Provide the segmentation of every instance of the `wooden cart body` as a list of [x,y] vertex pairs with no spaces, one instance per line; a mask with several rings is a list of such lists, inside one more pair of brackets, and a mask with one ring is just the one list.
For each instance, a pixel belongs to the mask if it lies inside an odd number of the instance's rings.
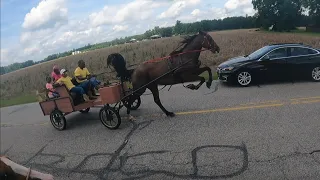
[[[59,93],[60,97],[47,99],[43,101],[39,102],[42,112],[44,116],[50,115],[50,119],[55,128],[61,130],[65,129],[66,125],[63,125],[65,127],[58,128],[53,123],[54,114],[61,116],[60,119],[62,118],[64,122],[66,124],[65,118],[66,115],[76,111],[84,112],[88,112],[90,108],[95,107],[100,107],[101,109],[99,114],[101,122],[103,121],[101,115],[102,111],[112,111],[112,113],[116,113],[117,118],[119,123],[121,122],[119,114],[119,110],[112,109],[109,105],[121,102],[122,99],[126,93],[123,92],[128,88],[125,85],[123,91],[120,83],[116,83],[106,87],[100,88],[99,90],[100,96],[95,100],[90,101],[81,103],[82,104],[75,105],[72,97],[68,90],[64,85],[59,87],[55,88],[58,93]],[[104,125],[111,129],[115,129],[121,124],[119,124],[114,128],[109,127],[103,122]]]

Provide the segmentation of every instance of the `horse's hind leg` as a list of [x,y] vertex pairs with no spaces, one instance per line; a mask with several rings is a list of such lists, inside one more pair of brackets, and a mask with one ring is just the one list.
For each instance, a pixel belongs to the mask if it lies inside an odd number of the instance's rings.
[[167,116],[173,117],[176,115],[172,112],[170,112],[165,109],[162,104],[159,97],[159,92],[157,86],[157,84],[153,84],[149,86],[148,85],[148,89],[152,92],[154,99],[154,101],[161,109]]

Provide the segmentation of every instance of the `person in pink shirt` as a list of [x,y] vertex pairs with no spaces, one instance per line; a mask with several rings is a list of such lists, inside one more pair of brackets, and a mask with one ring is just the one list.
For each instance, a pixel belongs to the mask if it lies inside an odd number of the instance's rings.
[[46,80],[47,81],[46,85],[46,89],[50,90],[49,91],[48,94],[49,98],[58,97],[59,97],[59,93],[55,91],[55,89],[53,87],[52,83],[52,79],[51,77],[47,77]]
[[53,82],[55,82],[63,76],[60,74],[60,70],[57,65],[54,65],[53,70],[51,74],[52,79],[53,77]]

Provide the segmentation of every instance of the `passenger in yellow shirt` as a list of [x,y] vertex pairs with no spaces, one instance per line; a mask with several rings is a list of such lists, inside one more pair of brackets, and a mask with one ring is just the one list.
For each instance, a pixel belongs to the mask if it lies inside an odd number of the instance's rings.
[[66,69],[61,69],[60,72],[60,74],[63,76],[54,83],[57,84],[62,84],[60,85],[64,84],[69,91],[72,92],[73,92],[81,96],[86,101],[90,100],[89,99],[89,97],[87,95],[85,89],[80,86],[76,86],[71,82],[72,78],[68,76],[67,71]]
[[[76,76],[76,80],[80,85],[85,84],[85,86],[87,86],[86,83],[90,82],[91,87],[96,89],[97,91],[100,86],[101,82],[97,80],[95,75],[91,75],[87,68],[86,69],[85,62],[83,60],[79,60],[78,63],[78,67],[75,69],[74,74],[75,78]],[[92,90],[92,93],[94,93],[93,89]]]

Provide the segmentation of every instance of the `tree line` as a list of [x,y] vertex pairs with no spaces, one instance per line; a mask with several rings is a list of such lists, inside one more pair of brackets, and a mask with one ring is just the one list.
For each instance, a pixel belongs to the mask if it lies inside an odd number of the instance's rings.
[[189,23],[183,23],[177,19],[175,26],[167,27],[161,27],[157,26],[150,30],[148,30],[144,33],[139,35],[130,36],[121,38],[117,38],[111,41],[95,44],[89,44],[80,48],[75,49],[60,53],[50,55],[42,60],[34,62],[33,60],[29,60],[25,62],[19,63],[14,63],[10,65],[1,67],[1,75],[23,68],[44,62],[50,61],[59,58],[69,56],[75,51],[87,51],[123,44],[130,41],[131,39],[135,39],[141,41],[145,39],[149,39],[152,35],[159,35],[162,37],[170,37],[174,35],[184,35],[189,34],[196,33],[200,30],[207,31],[223,30],[234,29],[255,28],[256,26],[255,18],[251,16],[241,17],[229,17],[224,19],[214,20],[204,20],[199,22]]
[[62,57],[69,56],[75,51],[87,51],[123,44],[133,39],[140,41],[149,38],[154,35],[159,35],[162,37],[170,37],[174,35],[184,35],[198,32],[200,30],[207,31],[226,30],[235,29],[258,28],[269,29],[271,26],[273,31],[289,31],[294,29],[299,26],[307,26],[320,27],[320,0],[252,0],[253,7],[258,12],[253,16],[228,17],[223,19],[207,20],[203,20],[199,22],[187,23],[183,23],[177,19],[175,26],[161,28],[157,26],[152,29],[148,30],[143,34],[119,38],[106,42],[94,44],[93,45],[89,44],[80,48],[67,51],[62,53],[52,54],[40,61],[35,62],[31,60],[25,62],[12,64],[4,67],[0,67],[1,75],[7,73],[39,63],[50,61]]

